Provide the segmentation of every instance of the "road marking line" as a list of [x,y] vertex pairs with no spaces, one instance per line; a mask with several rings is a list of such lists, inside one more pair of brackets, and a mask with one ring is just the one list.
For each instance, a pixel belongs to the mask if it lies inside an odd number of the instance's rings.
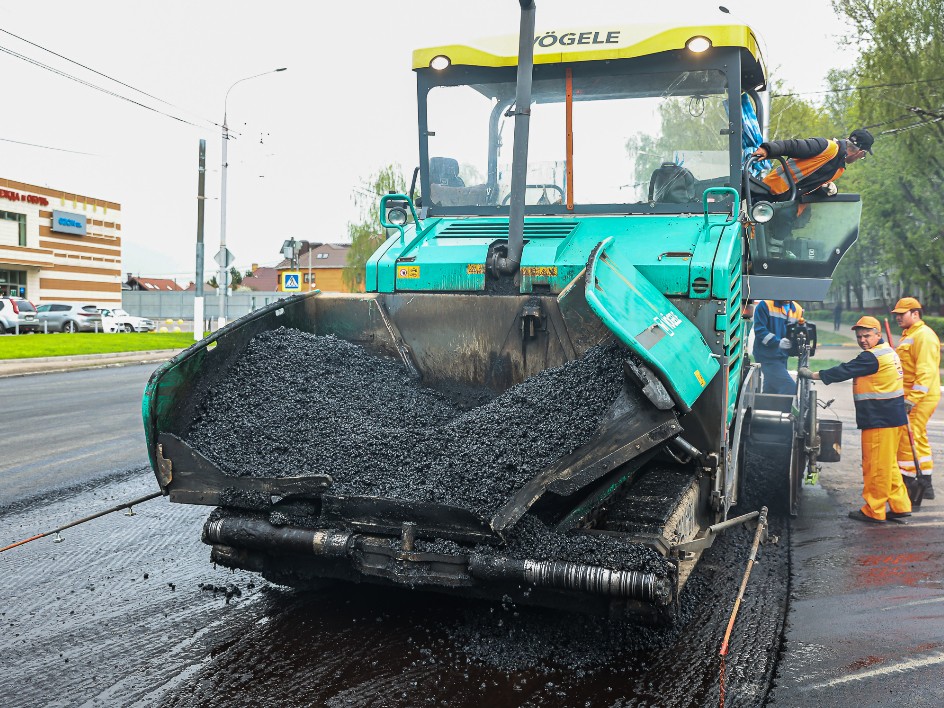
[[944,651],[921,659],[911,659],[897,663],[839,677],[831,680],[816,684],[804,686],[803,690],[808,691],[831,687],[851,682],[874,678],[894,673],[899,673],[944,663]]
[[900,608],[944,602],[944,597],[940,597],[936,598],[932,598],[904,603],[885,608],[883,608],[883,611],[895,610]]

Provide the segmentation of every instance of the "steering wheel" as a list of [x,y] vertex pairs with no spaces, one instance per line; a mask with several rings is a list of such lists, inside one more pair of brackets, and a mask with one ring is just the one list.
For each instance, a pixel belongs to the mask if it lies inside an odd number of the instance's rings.
[[[554,183],[549,183],[547,184],[526,184],[526,189],[542,189],[546,190],[549,188],[557,192],[559,195],[562,203],[564,199],[564,192],[562,188]],[[510,201],[511,194],[509,192],[502,200],[501,205],[504,206]]]

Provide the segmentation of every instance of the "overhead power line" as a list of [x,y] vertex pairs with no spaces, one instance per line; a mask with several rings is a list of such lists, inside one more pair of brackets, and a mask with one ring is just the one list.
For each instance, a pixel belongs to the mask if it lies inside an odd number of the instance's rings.
[[0,141],[26,146],[39,148],[81,155],[100,156],[95,153],[91,153],[56,147],[26,142],[0,137]]
[[808,95],[835,93],[894,87],[931,83],[944,82],[944,77],[930,79],[906,81],[908,82],[887,83],[861,86],[847,87],[818,91],[788,93],[786,94],[772,94],[770,98],[779,98]]
[[[205,127],[180,117],[153,107],[68,73],[10,49],[6,47],[0,46],[0,53],[4,53],[83,85],[106,94],[177,121],[196,127]],[[215,125],[219,125],[206,119],[200,119]]]
[[90,67],[54,51],[37,43],[31,41],[7,30],[0,28],[1,32],[23,42],[55,56],[75,65],[143,95],[175,108],[184,109],[145,91]]

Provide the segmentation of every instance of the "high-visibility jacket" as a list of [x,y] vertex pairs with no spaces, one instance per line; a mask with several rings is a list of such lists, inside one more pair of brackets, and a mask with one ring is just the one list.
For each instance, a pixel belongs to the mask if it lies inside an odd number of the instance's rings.
[[881,339],[874,348],[862,352],[852,361],[819,372],[821,380],[827,385],[852,378],[857,427],[863,429],[898,427],[906,424],[903,384],[903,372],[900,360],[894,349]]
[[[846,141],[819,138],[802,140],[772,141],[761,144],[770,157],[787,157],[786,163],[797,185],[799,195],[809,194],[827,183],[838,179],[845,171]],[[762,179],[773,195],[783,195],[789,191],[789,183],[785,177],[783,165],[778,164]]]
[[767,362],[781,360],[786,361],[788,357],[787,352],[779,348],[779,343],[782,338],[786,337],[788,325],[800,322],[803,318],[803,309],[798,303],[792,301],[770,300],[762,300],[756,304],[753,317],[754,321],[754,337],[753,354],[758,361]]
[[923,399],[932,400],[940,399],[941,393],[940,362],[940,340],[932,329],[923,320],[918,320],[915,324],[904,331],[897,348],[904,374],[904,387],[906,398],[916,404]]

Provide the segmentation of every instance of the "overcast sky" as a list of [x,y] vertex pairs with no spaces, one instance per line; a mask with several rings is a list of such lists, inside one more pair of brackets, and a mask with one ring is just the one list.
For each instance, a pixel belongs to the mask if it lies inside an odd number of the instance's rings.
[[[0,125],[0,176],[121,203],[124,271],[142,275],[173,277],[184,285],[194,278],[198,140],[207,139],[206,263],[208,277],[215,268],[211,259],[219,248],[221,125],[226,90],[236,80],[283,66],[289,70],[238,84],[227,103],[230,129],[241,133],[229,144],[227,243],[240,269],[277,262],[284,238],[346,242],[348,222],[361,220],[352,197],[380,167],[398,163],[407,177],[417,162],[415,80],[411,67],[411,50],[483,36],[518,33],[519,5],[515,0],[411,0],[394,4],[372,0],[325,5],[312,3],[224,1],[32,0],[28,2],[0,0],[0,47],[154,108],[147,110],[0,51],[0,71],[4,93]],[[782,78],[794,91],[821,91],[827,70],[851,65],[854,55],[840,45],[844,29],[825,0],[801,0],[788,6],[766,0],[734,0],[651,3],[592,0],[537,0],[537,30],[598,23],[619,24],[647,21],[685,23],[743,21],[760,35],[772,78]],[[167,102],[162,103],[7,34],[15,35]]]

